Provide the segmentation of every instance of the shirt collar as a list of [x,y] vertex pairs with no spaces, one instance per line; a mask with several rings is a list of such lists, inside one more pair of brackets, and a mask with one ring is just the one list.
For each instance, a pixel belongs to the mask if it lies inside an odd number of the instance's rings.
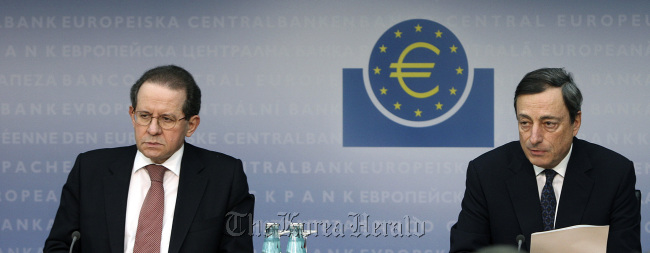
[[[560,163],[553,168],[560,176],[564,177],[566,172],[569,159],[572,152],[572,144],[569,151],[567,154]],[[533,165],[533,167],[535,171],[535,175],[538,175],[544,171],[546,169]]]
[[[169,170],[173,172],[176,176],[180,176],[180,167],[182,158],[184,151],[184,143],[173,155],[160,165],[164,166]],[[132,173],[134,173],[140,169],[150,164],[155,164],[151,159],[147,157],[138,150],[135,159]]]

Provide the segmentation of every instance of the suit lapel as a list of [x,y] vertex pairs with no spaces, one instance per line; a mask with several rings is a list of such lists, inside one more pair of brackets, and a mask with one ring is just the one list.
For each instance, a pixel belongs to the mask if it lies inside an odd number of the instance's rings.
[[106,221],[108,225],[108,239],[110,246],[111,252],[124,252],[124,236],[125,226],[126,208],[131,175],[136,149],[128,149],[130,153],[116,160],[109,168],[110,172],[104,179],[104,186]]
[[174,253],[179,252],[185,237],[193,221],[200,202],[203,197],[204,190],[207,184],[207,177],[202,176],[204,166],[196,153],[196,148],[185,142],[185,148],[181,164],[181,171],[179,179],[179,183],[173,223],[172,228],[169,250],[170,253]]
[[523,234],[528,235],[535,232],[543,230],[543,226],[541,214],[541,209],[538,190],[533,167],[524,156],[523,151],[519,155],[519,159],[514,159],[509,168],[515,174],[506,181],[507,187],[520,228]]
[[579,141],[574,141],[573,150],[567,168],[561,193],[558,210],[556,224],[555,228],[560,228],[580,224],[589,198],[592,191],[594,182],[591,178],[587,176],[586,172],[592,168],[587,155],[581,148]]

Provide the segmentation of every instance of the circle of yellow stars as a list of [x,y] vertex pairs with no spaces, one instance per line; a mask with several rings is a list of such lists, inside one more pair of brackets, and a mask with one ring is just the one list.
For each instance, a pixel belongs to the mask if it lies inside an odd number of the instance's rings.
[[[395,110],[401,110],[402,103],[401,105],[397,100],[393,105]],[[449,48],[451,53],[457,53],[458,46],[453,45]],[[416,117],[421,117],[423,112],[419,108],[414,111]],[[375,75],[381,74],[381,69],[377,65],[373,70]],[[380,48],[379,46],[380,53],[386,53],[388,48],[383,44]],[[379,90],[381,95],[387,95],[388,89],[383,87]],[[435,31],[436,38],[442,38],[443,32],[439,30]],[[414,27],[416,32],[422,32],[423,27],[418,24]],[[464,70],[459,66],[456,70],[456,75],[462,75]],[[396,38],[401,38],[402,34],[400,30],[394,32]],[[449,89],[450,95],[456,95],[457,89],[453,88]],[[437,110],[442,110],[443,104],[439,102],[435,105]]]

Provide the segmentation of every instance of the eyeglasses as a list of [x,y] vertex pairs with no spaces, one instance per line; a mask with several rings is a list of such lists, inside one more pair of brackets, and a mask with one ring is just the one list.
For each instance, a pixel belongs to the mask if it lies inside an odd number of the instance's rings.
[[177,119],[172,115],[160,115],[156,117],[152,116],[152,114],[147,112],[138,111],[134,113],[134,120],[138,125],[147,126],[151,123],[153,118],[157,118],[158,125],[163,129],[168,130],[174,128],[176,124],[176,122],[185,119],[185,117]]

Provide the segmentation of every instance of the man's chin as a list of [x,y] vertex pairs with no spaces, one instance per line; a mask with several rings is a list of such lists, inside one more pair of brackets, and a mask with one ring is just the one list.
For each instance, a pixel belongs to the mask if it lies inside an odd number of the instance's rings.
[[141,153],[146,157],[152,160],[153,161],[158,160],[161,155],[161,151],[157,150],[147,149],[143,149],[145,150],[141,150]]
[[552,168],[553,167],[548,164],[550,163],[544,162],[536,162],[532,163],[532,164],[541,168],[548,169]]
[[532,164],[539,167],[543,168],[547,168],[549,165],[548,161],[545,161],[544,159],[537,157],[533,156],[529,156],[528,159],[531,163]]

